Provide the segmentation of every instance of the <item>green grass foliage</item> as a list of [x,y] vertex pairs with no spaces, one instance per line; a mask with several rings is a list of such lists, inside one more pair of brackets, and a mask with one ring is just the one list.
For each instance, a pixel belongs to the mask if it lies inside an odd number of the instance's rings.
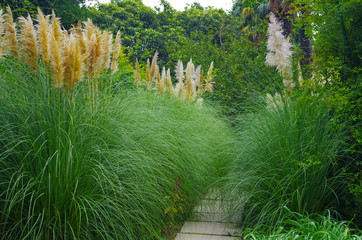
[[338,203],[338,196],[342,190],[342,181],[340,181],[340,169],[336,169],[334,164],[339,156],[344,139],[343,133],[331,128],[333,116],[329,111],[327,106],[319,99],[311,97],[302,97],[293,99],[285,99],[262,108],[258,112],[243,116],[240,126],[240,156],[234,160],[229,174],[225,179],[225,191],[232,200],[230,205],[232,213],[240,218],[244,225],[255,226],[262,224],[273,225],[279,221],[283,215],[283,210],[285,206],[294,212],[302,214],[309,213],[322,213],[325,209],[334,208]]
[[307,216],[292,212],[288,209],[284,209],[286,214],[283,218],[284,218],[278,226],[260,226],[254,229],[246,229],[244,232],[244,239],[247,240],[288,240],[293,239],[314,240],[318,240],[322,239],[327,240],[360,240],[362,232],[350,226],[350,223],[342,221],[337,221],[331,216],[330,212],[325,216],[319,215]]
[[2,61],[0,67],[0,239],[158,239],[161,234],[165,234],[170,225],[185,217],[194,204],[202,197],[216,176],[224,174],[220,169],[232,158],[232,152],[228,150],[234,145],[233,138],[227,125],[219,119],[206,107],[200,108],[192,104],[181,103],[170,96],[141,91],[121,92],[110,96],[109,90],[101,90],[95,104],[89,102],[87,83],[80,83],[70,92],[52,87],[45,68],[41,67],[35,77],[27,67],[7,58]]

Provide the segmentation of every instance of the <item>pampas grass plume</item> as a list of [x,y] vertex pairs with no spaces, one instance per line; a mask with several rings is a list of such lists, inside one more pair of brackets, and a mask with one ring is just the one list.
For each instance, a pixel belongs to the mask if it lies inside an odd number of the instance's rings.
[[112,49],[112,35],[110,32],[106,31],[104,32],[103,32],[101,36],[102,45],[102,57],[101,55],[102,60],[102,64],[104,69],[109,69],[110,67],[110,57]]
[[191,58],[187,65],[186,72],[186,87],[185,85],[186,91],[186,95],[187,101],[193,101],[195,98],[196,94],[195,83],[193,79],[192,78],[194,70],[194,63],[193,65],[192,60]]
[[54,37],[55,41],[60,42],[63,35],[60,24],[60,20],[56,17],[54,10],[52,10],[52,33]]
[[199,65],[194,72],[194,76],[193,77],[197,87],[198,86],[200,85],[201,68],[201,65]]
[[147,85],[150,80],[150,61],[151,60],[147,59],[146,74],[146,79]]
[[49,66],[50,65],[49,54],[49,22],[50,16],[48,15],[44,17],[44,15],[40,9],[38,7],[38,13],[37,18],[38,24],[37,29],[38,27],[38,37],[40,53],[45,64],[45,65]]
[[176,68],[176,78],[178,79],[178,83],[176,84],[175,91],[175,95],[182,99],[185,97],[185,92],[183,78],[183,72],[184,72],[183,68],[183,64],[181,60],[179,60],[177,65]]
[[32,68],[35,73],[37,69],[38,59],[37,43],[35,30],[33,24],[33,22],[29,14],[27,18],[21,17],[20,16],[19,21],[21,28],[20,40],[21,44],[20,46],[21,54],[21,60]]
[[292,44],[283,36],[281,23],[280,23],[272,12],[270,15],[270,22],[267,35],[268,35],[267,46],[269,51],[266,57],[266,63],[271,66],[276,66],[283,78],[283,82],[286,89],[290,89],[293,87],[292,76],[291,60],[290,59],[292,55]]
[[121,40],[120,31],[118,31],[115,40],[114,49],[112,59],[111,71],[113,75],[118,69],[118,59],[120,54],[121,48]]
[[51,34],[50,37],[50,66],[52,67],[53,81],[54,86],[58,88],[61,87],[63,79],[63,72],[64,72],[61,55],[61,42],[56,40],[54,34]]
[[135,84],[136,84],[140,85],[141,83],[140,69],[138,59],[136,58],[134,73]]
[[205,86],[205,90],[211,93],[213,92],[212,77],[213,63],[213,61],[210,65],[207,75],[206,85]]
[[8,5],[6,8],[7,9],[7,13],[5,15],[5,25],[4,23],[5,34],[3,39],[3,43],[4,49],[3,48],[4,53],[14,57],[18,59],[19,55],[18,54],[18,48],[17,44],[16,35],[15,25],[13,21],[13,17],[11,9]]
[[161,78],[159,66],[158,68],[157,64],[155,69],[156,83],[156,90],[159,91],[160,91]]
[[166,79],[167,83],[167,87],[168,91],[170,94],[174,94],[174,88],[172,82],[170,70],[169,68],[167,71],[167,81]]
[[205,91],[204,87],[203,86],[203,70],[201,70],[199,82],[197,92],[197,94],[202,95]]
[[166,71],[164,66],[162,72],[161,77],[159,91],[163,93],[167,92],[166,91]]
[[156,67],[158,67],[157,65],[158,55],[158,51],[156,51],[152,59],[152,61],[150,71],[150,76],[147,83],[148,89],[149,90],[151,90],[152,86],[153,79],[156,77]]
[[74,34],[70,34],[68,38],[65,41],[63,57],[64,73],[64,82],[66,87],[70,90],[73,88],[74,84],[80,81],[81,81],[82,77],[83,69],[83,61],[79,42]]

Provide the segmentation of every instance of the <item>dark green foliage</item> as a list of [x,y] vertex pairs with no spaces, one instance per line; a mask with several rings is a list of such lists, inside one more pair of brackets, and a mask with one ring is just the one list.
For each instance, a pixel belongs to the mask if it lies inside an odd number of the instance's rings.
[[80,20],[86,20],[87,16],[87,8],[83,5],[87,0],[0,0],[0,8],[4,9],[8,5],[10,6],[13,12],[14,18],[21,16],[27,16],[29,13],[33,18],[37,13],[37,8],[39,7],[45,15],[51,14],[52,10],[54,10],[57,16],[61,18],[63,27],[68,30],[72,24],[76,24]]

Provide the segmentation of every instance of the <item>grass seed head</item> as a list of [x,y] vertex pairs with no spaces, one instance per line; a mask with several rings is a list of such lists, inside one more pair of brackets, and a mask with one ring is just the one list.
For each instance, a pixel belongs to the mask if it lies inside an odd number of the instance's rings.
[[205,91],[203,84],[203,70],[201,70],[199,82],[198,87],[197,94],[202,95]]
[[56,16],[54,10],[52,10],[52,33],[54,37],[55,41],[60,42],[63,35],[61,28],[60,21]]
[[109,69],[110,67],[110,59],[112,48],[112,35],[110,32],[106,31],[104,32],[103,32],[101,37],[102,43],[102,54],[101,58],[103,67],[105,69]]
[[172,82],[170,70],[169,68],[167,71],[167,88],[170,94],[174,94],[174,88]]
[[118,31],[115,40],[114,49],[112,58],[112,62],[111,69],[113,75],[118,69],[118,59],[120,54],[121,48],[121,44],[122,44],[121,40],[120,31]]
[[193,65],[192,60],[191,58],[187,65],[186,72],[186,95],[187,101],[192,101],[195,99],[196,93],[196,85],[193,79],[192,79],[194,71],[194,63]]
[[176,84],[175,91],[175,95],[179,97],[180,99],[184,99],[186,94],[185,91],[183,79],[184,72],[183,68],[183,64],[181,60],[179,60],[176,69],[176,78],[178,79],[178,83]]
[[44,16],[44,15],[40,9],[38,7],[37,22],[38,20],[37,31],[40,53],[45,64],[45,65],[49,66],[50,65],[49,52],[49,30],[50,32],[49,23],[50,15]]
[[80,81],[81,81],[83,72],[83,61],[79,41],[77,41],[77,37],[73,34],[70,34],[68,38],[65,41],[63,57],[64,72],[63,81],[66,87],[70,90],[73,88],[74,84]]
[[7,13],[5,15],[5,25],[4,23],[5,34],[3,38],[3,45],[4,49],[3,50],[4,54],[6,54],[14,57],[18,59],[18,48],[16,32],[15,25],[13,21],[13,17],[11,9],[8,5],[6,8],[7,9]]
[[134,73],[135,84],[136,84],[140,85],[141,83],[140,69],[138,59],[136,58]]
[[150,73],[150,77],[151,77],[150,79],[151,83],[156,76],[156,70],[158,55],[158,50],[157,52],[156,50],[155,55],[153,55],[151,66]]
[[146,82],[148,83],[150,80],[150,61],[151,60],[147,59],[146,74]]
[[208,72],[207,77],[205,88],[205,90],[211,93],[213,92],[212,77],[213,63],[213,61],[210,65]]
[[64,69],[63,68],[63,62],[61,56],[62,55],[61,48],[62,43],[61,42],[56,40],[54,35],[52,33],[50,36],[50,66],[52,67],[53,83],[56,88],[62,87]]
[[21,60],[32,68],[35,73],[37,69],[38,60],[38,56],[37,43],[36,34],[31,17],[29,14],[27,18],[21,17],[19,18],[20,28],[21,26],[20,42]]
[[164,66],[162,72],[161,77],[159,91],[163,93],[167,92],[166,91],[166,71]]
[[157,91],[160,91],[160,85],[161,79],[160,70],[158,66],[156,65],[155,73],[156,79],[156,87]]

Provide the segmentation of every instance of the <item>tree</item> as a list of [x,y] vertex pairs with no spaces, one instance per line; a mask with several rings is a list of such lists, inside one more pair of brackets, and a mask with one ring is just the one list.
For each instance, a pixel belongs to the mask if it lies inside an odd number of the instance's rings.
[[33,17],[36,15],[38,6],[46,15],[51,14],[53,8],[57,16],[61,18],[64,28],[69,29],[70,26],[77,23],[79,19],[85,20],[87,16],[87,9],[84,4],[87,0],[0,0],[0,8],[4,9],[8,4],[12,9],[14,18],[21,16],[25,16],[29,14]]

